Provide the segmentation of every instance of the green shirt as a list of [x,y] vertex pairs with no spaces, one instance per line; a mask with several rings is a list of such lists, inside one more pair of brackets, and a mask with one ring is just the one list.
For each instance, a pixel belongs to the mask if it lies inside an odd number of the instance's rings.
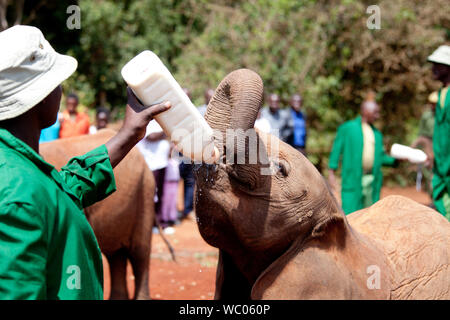
[[[438,100],[435,111],[435,123],[433,139],[434,162],[432,183],[433,187],[433,199],[436,207],[439,212],[444,215],[448,213],[443,200],[445,194],[450,195],[450,94],[448,90],[440,89],[438,96]],[[443,91],[447,92],[445,97],[441,96]]]
[[82,156],[74,158],[59,172],[26,144],[5,130],[0,128],[0,299],[103,299],[103,273],[101,252],[92,229],[81,209],[105,198],[115,190],[115,181],[107,150],[104,145]]
[[[329,168],[335,170],[339,168],[339,163],[342,158],[342,185],[341,189],[342,205],[343,211],[348,214],[357,210],[364,208],[362,189],[363,165],[362,166],[363,141],[361,118],[359,115],[357,118],[346,122],[339,126],[333,145],[329,160]],[[381,165],[394,166],[398,163],[395,159],[385,154],[383,144],[383,137],[380,131],[371,125],[374,134],[375,140],[374,163],[373,161],[372,173],[374,177],[373,186],[372,199],[373,203],[379,200],[382,183]]]

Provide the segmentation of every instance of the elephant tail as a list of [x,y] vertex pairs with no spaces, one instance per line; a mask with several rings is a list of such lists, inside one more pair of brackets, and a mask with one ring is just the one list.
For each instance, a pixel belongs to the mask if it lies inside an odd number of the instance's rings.
[[167,246],[171,255],[173,261],[176,262],[177,262],[175,254],[175,251],[173,247],[166,237],[165,236],[162,228],[158,220],[159,219],[154,219],[155,225],[156,225],[163,240]]

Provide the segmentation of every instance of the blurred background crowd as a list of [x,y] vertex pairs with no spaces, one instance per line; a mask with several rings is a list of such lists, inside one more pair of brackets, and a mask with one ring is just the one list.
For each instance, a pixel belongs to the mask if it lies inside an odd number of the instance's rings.
[[[202,114],[218,83],[230,71],[240,68],[250,68],[262,76],[265,88],[265,106],[261,111],[255,126],[264,131],[279,130],[280,138],[304,154],[323,174],[328,175],[329,159],[338,128],[342,123],[359,115],[365,101],[375,101],[378,107],[378,116],[371,121],[383,134],[386,148],[395,142],[421,147],[432,156],[428,140],[432,139],[434,115],[433,108],[437,100],[436,90],[442,85],[431,76],[431,64],[426,63],[427,58],[438,46],[450,42],[450,18],[447,0],[423,1],[419,0],[377,1],[381,14],[381,29],[370,30],[366,25],[368,15],[366,9],[373,2],[362,0],[288,0],[282,1],[260,0],[201,0],[197,1],[169,0],[140,0],[104,1],[74,0],[48,1],[44,0],[0,1],[0,30],[14,24],[30,24],[39,27],[58,52],[69,54],[77,58],[79,66],[74,76],[64,82],[65,100],[58,121],[42,133],[41,142],[75,135],[92,133],[107,126],[117,128],[123,116],[126,93],[120,71],[124,64],[141,51],[151,49],[162,59]],[[169,158],[171,147],[160,127],[152,121],[153,127],[148,128],[146,138],[138,145],[155,175],[158,188],[158,210],[162,225],[167,233],[173,232],[172,226],[192,212],[193,179],[192,169]],[[384,169],[385,184],[405,186],[416,184],[418,166],[402,163],[395,169]],[[67,7],[74,4],[81,8],[81,29],[66,29]],[[425,175],[423,186],[429,190],[432,163],[428,162],[420,173]],[[175,199],[181,187],[184,200],[180,206]]]

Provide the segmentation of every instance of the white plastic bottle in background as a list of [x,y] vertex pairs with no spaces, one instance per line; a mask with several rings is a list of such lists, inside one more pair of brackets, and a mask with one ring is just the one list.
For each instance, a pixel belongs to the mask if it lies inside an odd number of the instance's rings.
[[148,50],[141,53],[128,62],[122,69],[121,73],[123,78],[143,104],[149,106],[166,101],[170,101],[172,105],[170,109],[155,116],[155,120],[159,123],[165,133],[176,146],[178,150],[188,157],[197,162],[202,161],[209,163],[213,163],[217,161],[219,157],[219,152],[214,145],[213,135],[213,131],[201,115],[180,86],[156,54]]
[[390,153],[392,157],[399,159],[406,159],[412,163],[419,164],[423,163],[427,160],[427,156],[422,150],[409,147],[409,146],[402,145],[400,144],[394,143],[391,148],[391,152]]

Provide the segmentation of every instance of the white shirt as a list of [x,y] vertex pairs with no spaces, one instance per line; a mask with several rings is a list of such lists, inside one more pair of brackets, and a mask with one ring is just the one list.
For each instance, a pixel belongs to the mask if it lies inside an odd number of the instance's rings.
[[89,128],[89,134],[94,134],[98,132],[97,127],[95,125],[91,125]]
[[265,118],[259,118],[255,120],[254,128],[255,128],[259,129],[261,132],[270,133],[271,129],[271,125],[269,121]]
[[160,140],[152,142],[147,140],[146,137],[152,133],[157,133],[163,131],[159,124],[155,120],[151,120],[146,129],[146,133],[145,138],[140,141],[137,145],[137,148],[141,151],[148,166],[153,171],[167,167],[168,163],[170,148],[170,143],[165,139]]
[[371,172],[373,167],[375,151],[375,139],[372,127],[368,124],[364,122],[362,122],[363,142],[363,150],[362,159],[363,163],[362,163],[364,171],[369,172]]

